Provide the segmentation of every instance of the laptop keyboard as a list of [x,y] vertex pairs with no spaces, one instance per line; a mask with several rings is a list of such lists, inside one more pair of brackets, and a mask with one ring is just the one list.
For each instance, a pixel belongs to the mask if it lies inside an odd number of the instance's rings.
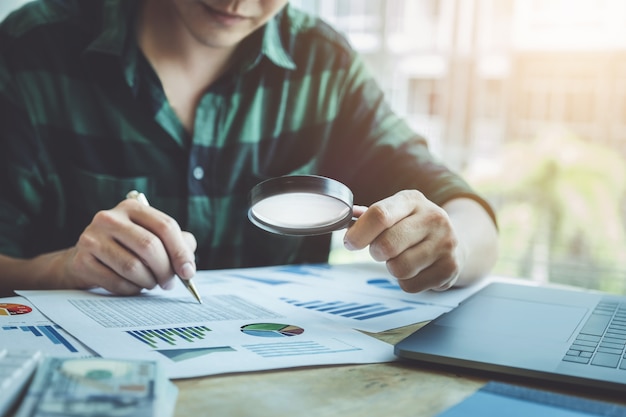
[[601,301],[588,319],[563,359],[565,361],[626,370],[626,304],[608,301]]

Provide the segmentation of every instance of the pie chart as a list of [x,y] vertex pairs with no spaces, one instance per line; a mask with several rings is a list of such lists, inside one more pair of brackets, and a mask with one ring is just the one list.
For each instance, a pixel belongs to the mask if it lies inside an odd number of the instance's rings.
[[304,332],[303,328],[297,326],[284,324],[272,323],[256,323],[242,326],[240,329],[244,334],[261,337],[288,337],[300,335]]
[[28,306],[20,304],[8,303],[0,303],[0,316],[10,316],[14,315],[27,314],[31,312],[32,308]]

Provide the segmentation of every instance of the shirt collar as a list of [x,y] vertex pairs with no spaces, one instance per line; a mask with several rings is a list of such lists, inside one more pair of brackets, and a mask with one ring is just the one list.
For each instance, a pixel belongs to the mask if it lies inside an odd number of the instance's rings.
[[282,15],[286,13],[286,9],[283,9],[277,16],[269,20],[265,26],[263,39],[261,49],[261,53],[276,65],[291,70],[297,68],[292,58],[285,48],[280,34],[279,25]]
[[134,11],[138,2],[134,1],[114,0],[104,0],[102,4],[101,30],[87,48],[87,51],[91,51],[115,55],[122,55],[126,41],[129,36],[130,18],[134,15]]
[[87,47],[84,52],[85,57],[93,54],[106,55],[117,59],[121,67],[124,71],[124,75],[129,85],[133,86],[136,75],[136,68],[137,62],[136,57],[137,47],[134,35],[134,21],[136,14],[137,7],[139,2],[130,0],[104,0],[102,3],[102,9],[101,26],[94,39]]

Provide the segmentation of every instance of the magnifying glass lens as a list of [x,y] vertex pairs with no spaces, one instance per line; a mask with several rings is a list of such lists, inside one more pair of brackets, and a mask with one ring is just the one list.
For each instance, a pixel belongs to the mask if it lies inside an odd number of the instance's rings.
[[296,228],[300,229],[330,226],[347,216],[350,210],[343,202],[329,196],[309,193],[288,193],[269,197],[262,200],[255,204],[252,208],[253,213],[259,220],[279,227],[288,228]]
[[348,187],[338,181],[325,177],[309,175],[286,176],[269,179],[256,185],[250,192],[250,207],[248,214],[250,221],[257,226],[269,232],[287,235],[311,235],[327,233],[347,227],[352,218],[352,193]]

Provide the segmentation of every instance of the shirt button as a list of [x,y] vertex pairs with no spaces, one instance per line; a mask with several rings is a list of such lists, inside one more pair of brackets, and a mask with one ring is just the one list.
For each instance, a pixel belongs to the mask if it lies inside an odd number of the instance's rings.
[[193,169],[193,177],[197,180],[201,180],[204,176],[204,171],[202,167],[198,166]]

